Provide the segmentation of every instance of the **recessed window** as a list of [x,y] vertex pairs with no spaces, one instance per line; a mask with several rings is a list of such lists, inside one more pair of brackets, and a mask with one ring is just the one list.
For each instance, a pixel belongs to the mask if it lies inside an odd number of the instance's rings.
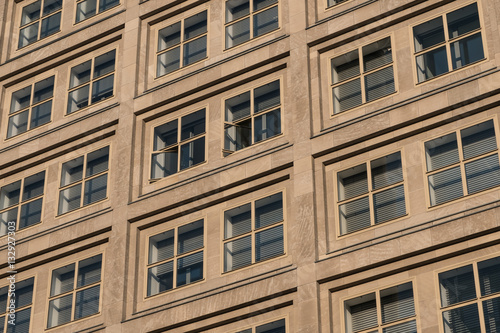
[[[0,333],[30,332],[31,312],[33,295],[34,281],[34,277],[26,280],[17,282],[15,284],[15,289],[12,294],[9,291],[9,286],[7,286],[0,288]],[[8,306],[14,302],[14,320],[8,315],[12,313]]]
[[206,130],[205,109],[202,109],[154,128],[153,151],[151,158],[151,179],[157,179],[162,178],[199,164],[205,161],[205,132]]
[[116,51],[114,50],[71,68],[67,110],[68,114],[75,112],[90,105],[111,97],[114,95],[114,83],[115,57]]
[[42,216],[43,199],[45,179],[45,170],[33,175],[4,186],[0,190],[0,236],[6,235],[8,231],[9,222],[16,222],[16,230],[20,230],[41,222]]
[[281,110],[280,81],[277,80],[228,99],[225,102],[224,144],[224,155],[226,156],[236,151],[281,134]]
[[448,72],[478,61],[484,59],[484,53],[480,22],[477,3],[474,3],[467,6],[451,12],[413,27],[415,53],[418,82],[422,82]]
[[181,67],[190,65],[207,57],[207,11],[202,12],[175,23],[162,29],[158,33],[157,70],[157,77],[173,72]]
[[358,106],[364,103],[367,103],[395,92],[395,88],[393,62],[392,50],[390,36],[379,41],[370,44],[358,49],[336,57],[331,60],[332,74],[332,79],[333,113],[337,114]]
[[328,7],[331,7],[348,1],[350,0],[327,0],[328,4]]
[[434,206],[491,188],[500,185],[500,168],[497,147],[497,142],[493,119],[485,122],[460,130],[426,142],[425,147],[427,172],[430,200],[430,205]]
[[62,8],[62,0],[40,0],[24,7],[23,6],[21,17],[21,24],[18,44],[18,48],[24,47],[37,41],[60,31],[60,27]]
[[268,33],[279,28],[278,0],[228,0],[225,4],[225,32],[226,40],[225,44],[226,48],[230,48],[245,42],[251,39]]
[[54,76],[53,76],[16,91],[12,93],[11,103],[9,112],[7,138],[15,136],[50,122],[51,118],[51,113],[53,101],[54,81]]
[[203,279],[204,245],[204,220],[198,220],[198,221],[175,228],[153,236],[149,238],[148,260],[147,273],[147,296],[150,296],[179,287],[190,284]]
[[107,195],[108,166],[109,162],[109,146],[108,146],[79,157],[63,164],[62,168],[59,195],[59,208],[58,213],[62,214],[99,201],[105,199]]
[[76,320],[96,314],[99,312],[101,282],[102,260],[102,254],[100,254],[59,268],[52,271],[48,312],[47,328],[51,328],[57,326]]
[[368,163],[364,163],[337,173],[338,197],[338,210],[340,225],[340,234],[342,235],[357,231],[368,227],[386,222],[406,215],[405,193],[404,188],[401,155],[400,151],[374,160]]
[[281,319],[276,321],[275,321],[253,327],[240,331],[236,332],[239,333],[286,333],[286,324],[285,319]]
[[[500,326],[500,257],[490,259],[457,268],[439,274],[439,285],[441,300],[441,305],[442,321],[445,333],[455,333],[464,332],[465,326],[469,332],[485,332],[489,333],[496,332]],[[480,321],[480,317],[484,317],[484,321]]]
[[414,295],[411,281],[403,284],[385,289],[350,299],[344,302],[345,322],[345,329],[346,333],[364,332],[377,333],[401,332],[410,333],[417,333],[417,327],[415,317]]
[[278,193],[268,197],[254,201],[226,211],[224,213],[224,239],[223,243],[224,261],[224,272],[235,270],[255,263],[264,261],[284,254],[284,228],[283,205],[283,193]]
[[115,6],[119,5],[120,1],[118,0],[84,0],[82,1],[77,1],[76,18],[76,23],[80,22],[91,17],[103,12]]

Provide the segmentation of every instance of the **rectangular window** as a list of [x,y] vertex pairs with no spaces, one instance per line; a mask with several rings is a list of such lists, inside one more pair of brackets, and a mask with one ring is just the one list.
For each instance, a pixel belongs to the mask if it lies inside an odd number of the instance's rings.
[[279,193],[248,203],[224,212],[224,239],[223,243],[224,261],[224,272],[235,270],[252,264],[270,259],[284,254],[284,232],[283,199],[283,193]]
[[350,0],[327,0],[328,6],[329,7],[331,7],[348,1]]
[[189,224],[178,227],[153,236],[149,238],[147,274],[147,296],[150,296],[198,281],[203,280],[204,244],[204,220],[199,220]]
[[60,31],[60,27],[62,10],[62,0],[39,0],[29,5],[23,7],[21,15],[21,24],[18,44],[18,48],[24,47],[37,41]]
[[377,333],[417,333],[417,328],[415,316],[414,296],[413,291],[412,282],[408,282],[403,284],[374,292],[344,301],[345,325],[345,329],[346,333],[364,332]]
[[227,0],[225,3],[225,32],[226,40],[225,44],[226,48],[230,48],[245,42],[251,39],[268,33],[279,28],[278,0]]
[[332,79],[333,113],[337,114],[388,95],[395,92],[394,74],[391,41],[390,36],[381,40],[334,58],[331,60],[332,74]]
[[59,197],[59,208],[58,213],[62,214],[107,198],[107,188],[109,156],[109,146],[100,149],[79,157],[63,164],[62,167]]
[[9,222],[16,222],[16,230],[20,230],[41,222],[45,179],[45,170],[33,175],[4,186],[0,190],[0,236],[7,235],[8,231]]
[[[500,257],[490,259],[468,265],[440,273],[438,277],[441,300],[441,308],[443,328],[445,333],[473,332],[492,333],[497,332],[500,326]],[[482,317],[484,321],[480,320]]]
[[230,98],[225,101],[224,146],[224,157],[236,151],[281,134],[281,112],[280,79]]
[[157,77],[170,73],[182,67],[190,65],[207,57],[207,10],[175,23],[160,30],[158,34],[157,67]]
[[418,82],[422,82],[448,72],[478,61],[484,59],[484,54],[480,22],[477,3],[474,3],[467,6],[443,15],[413,27],[415,53]]
[[53,101],[54,83],[54,76],[52,76],[16,91],[12,93],[11,103],[9,113],[7,134],[7,138],[15,136],[50,122],[51,118],[51,113]]
[[206,114],[205,109],[202,109],[154,128],[153,141],[153,150],[151,160],[151,179],[157,179],[162,178],[199,164],[205,161],[205,154]]
[[406,215],[405,194],[403,180],[402,162],[400,151],[392,154],[379,158],[368,163],[364,163],[337,173],[338,197],[338,210],[340,226],[340,234],[343,235],[398,218],[402,216]]
[[[9,286],[7,286],[0,288],[0,333],[30,332],[31,313],[33,294],[34,282],[34,278],[29,278],[29,279],[15,283],[15,290],[9,291]],[[15,317],[12,323],[12,318],[8,318],[10,313],[9,305],[14,304]]]
[[431,206],[457,199],[466,195],[473,194],[500,185],[500,168],[497,147],[497,142],[493,119],[452,133],[435,139],[425,142],[425,149],[430,201]]
[[95,256],[61,267],[52,271],[48,312],[47,328],[51,328],[57,326],[76,320],[99,313],[102,263],[102,253]]
[[115,60],[116,50],[112,50],[102,55],[71,68],[68,100],[67,109],[68,114],[75,112],[90,105],[111,97],[114,95],[114,82]]
[[119,5],[120,1],[118,0],[83,0],[81,1],[77,1],[76,18],[76,23],[80,22],[91,17],[101,13],[115,6]]
[[286,333],[286,324],[285,319],[281,319],[276,321],[270,322],[265,324],[239,331],[236,333]]

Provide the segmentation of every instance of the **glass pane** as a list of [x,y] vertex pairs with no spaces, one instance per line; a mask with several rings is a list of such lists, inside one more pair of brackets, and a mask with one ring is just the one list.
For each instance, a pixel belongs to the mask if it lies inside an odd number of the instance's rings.
[[404,186],[402,185],[383,191],[374,194],[373,199],[375,223],[381,223],[406,215],[406,211],[404,190]]
[[20,30],[19,42],[18,43],[18,48],[21,48],[37,41],[38,39],[38,32],[39,22],[37,22]]
[[182,170],[190,167],[196,165],[205,161],[205,137],[203,137],[190,142],[185,144],[181,145],[181,152],[180,170]]
[[[0,236],[7,235],[8,231],[12,231],[12,224],[9,224],[9,222],[17,222],[18,207],[17,209],[17,207],[1,213],[0,214]],[[15,223],[14,226],[15,228]]]
[[56,269],[52,271],[51,288],[50,297],[70,291],[74,289],[75,263],[69,265]]
[[79,262],[77,281],[77,288],[89,285],[100,281],[101,279],[102,255],[100,254],[89,258],[85,259]]
[[477,332],[481,332],[478,309],[477,304],[472,304],[463,307],[457,308],[447,311],[443,312],[443,318],[444,332],[447,333]]
[[28,127],[28,122],[29,110],[22,112],[15,115],[9,118],[8,129],[7,137],[9,138],[27,131]]
[[108,169],[109,155],[109,146],[107,146],[95,151],[88,154],[87,156],[87,160],[86,177],[89,177],[107,170]]
[[45,171],[36,174],[28,177],[25,179],[23,189],[23,195],[22,200],[25,201],[40,195],[43,194],[44,186],[45,175]]
[[393,68],[394,67],[390,66],[365,76],[366,102],[370,102],[377,99],[385,96],[395,92],[395,88]]
[[19,222],[19,229],[25,228],[35,224],[41,221],[43,199],[41,198],[22,205],[21,208],[21,212]]
[[74,317],[75,320],[95,314],[99,312],[100,285],[98,285],[93,287],[76,292],[75,310]]
[[149,257],[148,264],[150,264],[165,260],[174,256],[174,230],[172,229],[151,237],[150,236],[149,243]]
[[349,199],[368,192],[368,186],[366,164],[362,164],[352,168],[339,172],[337,176],[338,180],[338,189],[339,201]]
[[74,112],[89,105],[89,85],[86,85],[73,91],[69,93],[68,99],[68,103],[67,112],[69,114]]
[[207,36],[204,36],[184,44],[183,62],[183,66],[186,66],[196,62],[203,59],[207,57]]
[[271,8],[256,14],[253,17],[253,38],[267,33],[271,31],[279,28],[278,11],[278,5]]
[[226,48],[230,48],[245,42],[250,39],[250,20],[251,19],[247,18],[242,20],[230,25],[230,26],[226,27]]
[[479,124],[472,126],[460,131],[462,142],[464,159],[467,159],[478,156],[491,151],[496,150],[497,147],[493,120],[490,120]]
[[253,10],[256,11],[257,11],[270,5],[278,2],[278,0],[253,0]]
[[[176,119],[165,124],[155,127],[154,132],[154,137],[153,150],[157,151],[167,147],[173,144],[176,144],[178,139],[177,130],[178,122]],[[190,134],[189,129],[195,130],[195,125],[191,126],[189,122],[186,126],[187,126],[186,133],[182,133],[183,135]],[[189,118],[186,120],[189,121]]]
[[225,239],[237,236],[252,231],[251,218],[251,204],[249,203],[229,210],[224,213],[224,219],[225,223],[224,236]]
[[271,225],[275,223],[283,221],[283,204],[282,193],[278,193],[256,201],[255,204],[255,229],[257,229]]
[[226,272],[240,268],[252,264],[251,241],[251,236],[247,236],[242,238],[229,242],[224,245],[224,271]]
[[500,185],[500,168],[498,155],[496,154],[465,164],[465,171],[467,182],[467,188],[468,194],[472,194],[493,187]]
[[70,161],[63,164],[62,167],[61,183],[61,187],[68,185],[83,178],[83,164],[84,156],[79,157],[74,159]]
[[328,7],[329,7],[345,2],[349,0],[328,0]]
[[[7,325],[7,333],[29,333],[31,314],[31,307],[16,312],[14,321],[16,325]],[[0,327],[1,329],[1,324]]]
[[361,83],[359,78],[348,82],[334,88],[333,89],[333,93],[334,113],[337,114],[360,105],[362,104]]
[[419,83],[434,77],[449,72],[446,56],[446,49],[444,46],[430,51],[416,57],[416,62],[418,79]]
[[284,245],[283,224],[275,227],[256,233],[255,238],[255,258],[256,262],[260,262],[283,254],[284,252]]
[[117,51],[113,50],[111,51],[106,53],[102,55],[95,58],[94,68],[94,72],[93,77],[94,79],[114,71],[115,67],[115,56],[116,52]]
[[482,42],[481,33],[477,33],[477,34],[467,37],[455,42],[450,45],[452,61],[453,69],[456,69],[474,62],[484,59],[484,54]]
[[467,6],[449,13],[447,16],[449,39],[454,38],[460,36],[476,29],[480,28],[480,25],[478,12],[477,3],[474,3]]
[[281,133],[281,113],[279,108],[272,111],[266,113],[255,118],[254,123],[254,143],[268,139]]
[[54,300],[49,301],[48,322],[48,328],[54,327],[71,321],[72,299],[73,294],[70,294]]
[[169,290],[173,288],[173,262],[171,261],[148,269],[148,286],[147,295],[149,296],[157,294],[164,291]]
[[414,298],[412,284],[413,283],[410,282],[383,290],[380,293],[381,301],[382,323],[384,324],[400,320],[415,315]]
[[184,40],[187,40],[197,36],[206,32],[207,32],[207,10],[200,13],[192,16],[188,18],[184,21]]
[[250,10],[249,9],[249,0],[229,0],[227,1],[226,2],[226,23],[228,23],[239,18],[249,14]]
[[488,300],[482,302],[484,315],[484,319],[486,328],[486,333],[497,333],[500,326],[500,298],[496,298]]
[[371,327],[377,326],[377,313],[376,306],[375,293],[368,294],[348,300],[344,302],[345,314],[346,328],[346,332],[356,332],[367,329]]
[[441,298],[441,306],[444,307],[448,306],[476,298],[476,292],[474,282],[474,278],[472,265],[468,265],[462,267],[450,270],[439,274],[439,279]]
[[257,326],[255,332],[258,333],[285,333],[286,331],[285,319],[280,319],[280,320],[269,323],[263,325]]
[[225,125],[225,150],[236,151],[242,149],[251,145],[251,119],[239,122],[237,125]]
[[[0,332],[4,332],[5,322],[6,324],[6,316],[0,316]],[[250,332],[251,333],[251,329]]]
[[94,82],[92,86],[92,103],[95,103],[105,99],[113,96],[114,76],[114,74]]
[[40,13],[41,1],[37,1],[27,6],[23,7],[21,21],[21,26],[22,26],[39,19],[40,17]]
[[195,282],[203,279],[203,251],[196,253],[186,256],[177,260],[177,287]]
[[7,310],[8,300],[8,291],[9,287],[7,286],[0,288],[0,310],[2,314]]
[[426,142],[425,145],[427,168],[427,171],[433,171],[459,162],[458,144],[457,143],[456,133],[451,133],[442,137]]
[[186,253],[199,248],[203,247],[204,243],[204,220],[200,220],[195,222],[179,227],[178,232],[178,248],[177,246],[178,255]]
[[456,167],[435,174],[428,177],[429,184],[430,200],[432,206],[435,205],[459,198],[459,197],[463,196],[463,191],[461,175],[460,171],[460,167]]
[[36,83],[35,82],[34,89],[33,104],[49,98],[53,97],[54,81],[54,76],[51,77]]
[[161,76],[167,74],[176,70],[180,67],[180,46],[170,50],[157,56],[157,76]]
[[99,12],[101,12],[111,8],[119,4],[119,0],[100,0],[99,3]]
[[358,75],[360,74],[360,67],[358,49],[332,59],[331,61],[332,69],[332,82],[337,83]]
[[[205,132],[205,108],[196,112],[190,114],[181,118],[181,140],[185,140],[201,134]],[[175,141],[171,143],[175,143]],[[173,123],[176,121],[172,122]],[[176,141],[176,136],[175,139]]]
[[97,0],[85,0],[77,4],[76,18],[76,22],[79,22],[84,20],[95,15],[96,14],[96,10]]
[[62,8],[62,0],[46,0],[44,1],[43,10],[43,16],[45,16]]
[[152,156],[151,175],[152,179],[157,179],[162,178],[168,176],[177,172],[178,158],[178,151],[176,147],[175,149],[163,153],[153,154]]
[[280,103],[280,80],[275,81],[270,83],[263,86],[259,87],[254,90],[254,113],[258,113],[279,105]]
[[68,188],[64,190],[60,191],[59,200],[59,214],[60,214],[79,208],[81,205],[81,190],[82,184],[78,184],[78,185]]
[[367,196],[363,198],[349,202],[340,206],[339,208],[340,230],[342,235],[360,230],[367,227],[371,225],[370,221],[370,217],[369,200]]
[[178,22],[172,25],[171,25],[164,28],[159,31],[158,47],[158,51],[164,50],[176,44],[180,43],[181,39],[181,22]]
[[386,38],[381,40],[374,43],[368,45],[362,48],[363,60],[364,68],[364,72],[383,66],[392,62],[392,52],[390,36]]
[[378,189],[394,184],[403,180],[401,157],[401,152],[397,152],[392,154],[375,160],[371,162],[371,167],[372,187],[374,190]]
[[90,81],[91,69],[91,60],[90,60],[76,66],[71,69],[70,80],[70,88],[72,88],[80,85]]
[[411,321],[399,324],[389,327],[383,329],[383,333],[417,333],[417,327],[416,322],[417,321],[413,320]]
[[413,28],[414,41],[415,45],[415,51],[418,52],[429,47],[436,45],[445,41],[444,29],[442,20],[442,16],[434,19],[421,24]]
[[84,200],[83,205],[87,205],[104,199],[107,197],[107,173],[92,179],[85,182],[84,196]]
[[29,278],[31,279],[23,280],[25,281],[16,282],[15,289],[15,304],[16,308],[19,308],[28,305],[32,303],[33,291],[34,278]]
[[479,279],[480,283],[481,295],[485,296],[499,292],[500,292],[500,257],[496,257],[488,260],[483,261],[478,263]]
[[21,184],[21,180],[15,182],[8,185],[4,186],[0,189],[0,209],[4,209],[11,206],[19,203],[20,198]]
[[226,100],[225,103],[225,120],[228,122],[234,122],[240,119],[250,116],[250,92],[246,92],[244,93]]
[[28,86],[13,93],[11,102],[10,113],[14,113],[15,112],[21,110],[30,106],[31,96],[31,86]]
[[44,38],[60,31],[61,13],[62,12],[59,12],[42,20],[42,24],[40,34],[40,39]]
[[47,123],[51,121],[51,116],[52,100],[50,100],[46,102],[38,105],[32,109],[31,116],[30,125],[30,129],[32,129]]

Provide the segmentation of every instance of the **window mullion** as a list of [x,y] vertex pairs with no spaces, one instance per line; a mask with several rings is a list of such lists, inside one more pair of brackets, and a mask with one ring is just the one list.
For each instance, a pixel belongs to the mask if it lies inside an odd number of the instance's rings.
[[250,39],[252,39],[256,36],[253,35],[254,28],[253,30],[253,17],[254,13],[253,6],[253,1],[251,0],[249,2],[249,16],[248,14],[249,21],[250,33],[249,31]]
[[179,248],[178,241],[179,243],[178,236],[178,231],[178,227],[174,229],[174,254],[172,258],[172,289],[175,289],[177,286],[177,269],[178,251],[178,246]]
[[75,265],[75,272],[73,284],[73,289],[71,293],[72,294],[72,298],[71,317],[70,315],[71,321],[73,321],[75,320],[74,316],[76,307],[76,291],[77,287],[76,283],[78,278],[79,266],[80,262],[78,260]]
[[473,266],[474,284],[475,284],[477,305],[478,307],[479,319],[481,330],[481,332],[486,332],[486,326],[484,313],[482,303],[481,295],[480,282],[477,262],[476,262],[471,266]]
[[87,160],[88,154],[84,154],[83,166],[81,184],[82,184],[81,189],[80,206],[78,207],[83,207],[85,186],[85,182],[87,175],[86,176],[87,168]]
[[[182,127],[181,118],[180,116],[177,120],[177,168],[176,172],[178,172],[180,171],[181,159],[181,135]],[[182,48],[182,42],[181,44],[181,50]],[[182,59],[182,55],[181,53],[181,58],[179,59]]]
[[382,325],[382,317],[381,312],[382,308],[381,307],[381,303],[380,290],[377,290],[376,293],[376,307],[377,319],[378,327],[380,328]]
[[444,34],[445,42],[446,53],[448,68],[448,72],[454,71],[453,70],[453,66],[451,58],[451,44],[449,41],[449,36],[448,25],[446,15],[443,15],[442,18]]
[[465,164],[464,160],[462,142],[461,131],[457,131],[456,133],[457,141],[457,147],[459,155],[460,166],[460,170],[462,181],[462,188],[464,195],[464,196],[468,195],[467,186],[467,181],[465,171]]
[[[184,31],[185,27],[185,19],[183,19],[181,20],[181,24],[180,35],[181,33],[179,47],[180,48],[179,55],[179,68],[183,67],[184,66],[183,61],[183,52],[184,48],[183,45],[185,41],[184,39],[185,35]],[[180,118],[179,121],[180,123]]]
[[256,244],[255,240],[256,234],[255,228],[256,230],[255,219],[255,201],[252,201],[251,204],[251,262],[253,265],[256,261],[256,254],[255,256],[256,250]]
[[372,181],[371,168],[371,163],[367,161],[366,165],[367,175],[368,196],[369,200],[369,204],[370,224],[371,226],[375,225],[375,216],[373,198],[374,194]]
[[254,117],[255,113],[254,106],[255,108],[254,101],[254,89],[251,89],[250,92],[250,120],[251,122],[250,129],[251,145],[255,144],[254,131]]

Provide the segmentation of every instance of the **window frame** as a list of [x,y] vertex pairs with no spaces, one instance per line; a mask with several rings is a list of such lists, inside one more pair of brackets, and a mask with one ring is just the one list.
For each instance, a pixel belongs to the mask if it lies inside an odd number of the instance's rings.
[[[37,280],[36,274],[26,276],[28,277],[21,279],[16,279],[16,290],[17,288],[17,284],[28,280],[33,278],[33,289],[32,293],[31,302],[21,307],[16,307],[16,313],[23,310],[30,309],[30,316],[29,331],[31,332],[33,331],[32,327],[33,321],[33,309],[35,302],[35,297],[36,293],[35,292]],[[5,316],[3,320],[5,320],[4,325],[4,330],[1,330],[0,333],[7,333],[8,324],[7,323],[9,314],[8,305],[11,298],[9,292],[9,284],[0,286],[0,290],[2,288],[7,287],[7,301],[6,299],[7,311],[5,312],[0,312],[0,317]]]
[[258,328],[263,326],[269,324],[283,320],[284,322],[285,332],[289,332],[289,320],[288,315],[284,315],[286,316],[275,317],[271,319],[254,324],[245,326],[243,326],[243,328],[229,331],[232,333],[241,333],[247,330],[251,329],[251,333],[255,333],[257,329]]
[[[324,7],[328,10],[341,5],[350,1],[352,0],[339,0],[340,2],[332,4],[333,5],[329,5],[330,0],[325,0],[326,2],[326,6]],[[336,0],[331,0],[334,1]]]
[[[50,37],[56,34],[61,32],[61,28],[63,20],[63,16],[64,0],[61,4],[61,8],[49,13],[48,15],[42,16],[43,5],[46,0],[35,0],[30,3],[25,5],[20,8],[20,15],[19,20],[18,35],[16,49],[18,51],[26,48],[42,40]],[[59,25],[59,30],[44,37],[40,38],[42,26],[42,21],[52,16],[60,14]],[[38,24],[37,38],[36,41],[27,44],[21,47],[19,44],[21,40],[21,30],[29,26],[34,24]],[[23,9],[37,2],[40,1],[40,15],[38,19],[29,22],[23,25],[22,22],[23,13]]]
[[96,7],[95,14],[92,15],[79,21],[77,21],[77,15],[76,11],[78,10],[78,4],[83,2],[87,0],[76,0],[75,5],[74,17],[73,24],[76,25],[89,20],[97,16],[121,5],[123,0],[119,0],[117,4],[113,5],[113,6],[102,11],[99,11],[100,3],[100,1],[104,1],[105,0],[96,0]]

